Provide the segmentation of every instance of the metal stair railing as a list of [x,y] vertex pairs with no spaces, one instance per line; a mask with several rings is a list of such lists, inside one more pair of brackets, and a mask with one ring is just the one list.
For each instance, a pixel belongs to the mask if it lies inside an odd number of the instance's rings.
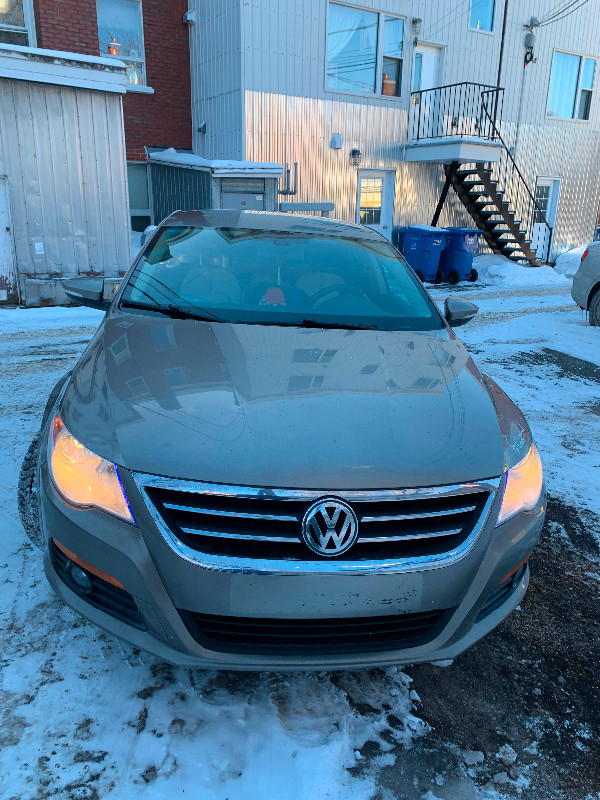
[[[411,111],[409,125],[409,140],[414,141],[453,137],[469,137],[490,140],[496,139],[497,128],[493,121],[501,117],[502,112],[504,89],[474,82],[461,82],[428,89],[411,92]],[[484,93],[493,95],[494,112],[493,119],[488,115],[483,98]]]
[[[533,224],[545,224],[546,248],[546,263],[549,263],[553,229],[548,222],[543,211],[536,200],[526,180],[519,169],[497,126],[494,113],[489,110],[488,103],[492,106],[496,103],[494,91],[482,91],[482,101],[483,111],[493,132],[493,139],[502,145],[501,157],[498,162],[493,162],[490,166],[492,179],[496,182],[498,192],[502,194],[503,198],[514,213],[514,217],[518,228],[525,231],[529,240],[533,240]],[[536,250],[536,244],[532,241],[532,247]]]

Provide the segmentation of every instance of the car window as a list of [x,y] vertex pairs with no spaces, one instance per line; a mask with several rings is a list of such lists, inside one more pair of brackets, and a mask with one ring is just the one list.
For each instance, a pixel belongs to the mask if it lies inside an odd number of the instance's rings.
[[143,304],[205,309],[225,321],[298,325],[305,319],[330,324],[357,324],[384,329],[404,329],[425,330],[444,327],[439,314],[400,255],[387,242],[358,238],[247,229],[170,226],[158,231],[128,279],[121,301]]

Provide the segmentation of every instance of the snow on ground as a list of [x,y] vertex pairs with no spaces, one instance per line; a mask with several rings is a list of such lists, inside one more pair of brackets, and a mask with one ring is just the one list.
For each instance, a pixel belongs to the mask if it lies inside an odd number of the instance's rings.
[[[366,800],[374,795],[378,767],[395,760],[427,727],[415,714],[409,679],[400,669],[306,674],[231,673],[173,668],[112,638],[76,615],[55,598],[42,573],[42,555],[26,540],[17,514],[16,489],[20,461],[38,427],[42,410],[53,384],[77,359],[101,318],[101,313],[86,308],[0,311],[0,356],[3,366],[0,431],[0,617],[5,636],[1,660],[0,786],[3,800],[25,800],[141,797],[164,798],[190,797],[205,800],[307,800],[333,798]],[[600,387],[600,329],[591,328],[570,299],[570,281],[545,269],[530,269],[485,258],[476,263],[482,274],[479,283],[432,289],[438,303],[450,294],[478,303],[481,313],[458,333],[481,366],[505,388],[528,417],[543,457],[549,493],[595,510],[599,491]],[[364,760],[360,751],[368,740],[379,744],[381,751],[359,777],[346,771]],[[470,799],[501,797],[491,788],[477,789],[465,773]],[[399,721],[393,731],[389,725],[389,712]],[[447,796],[435,786],[428,797]]]
[[[600,452],[600,329],[589,325],[586,316],[575,304],[570,295],[571,280],[547,267],[532,268],[516,265],[501,256],[480,256],[474,260],[480,275],[478,284],[463,283],[456,287],[460,298],[478,304],[479,314],[467,325],[456,330],[457,334],[467,346],[479,367],[495,379],[523,411],[530,424],[542,456],[549,492],[572,504],[585,507],[596,513],[598,505]],[[454,290],[436,286],[430,292],[439,304]]]

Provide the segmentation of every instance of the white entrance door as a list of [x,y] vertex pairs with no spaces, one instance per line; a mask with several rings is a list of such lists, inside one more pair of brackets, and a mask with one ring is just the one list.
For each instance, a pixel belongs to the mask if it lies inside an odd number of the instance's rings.
[[382,233],[386,238],[391,239],[392,229],[395,173],[391,171],[360,170],[358,176],[357,223],[368,226]]
[[418,125],[418,138],[434,138],[440,134],[440,115],[439,110],[440,98],[438,92],[429,92],[424,90],[433,89],[442,85],[441,62],[441,48],[423,44],[419,44],[414,50],[412,91],[424,91],[425,95],[413,96],[414,101],[421,105],[415,117]]
[[441,61],[440,48],[433,46],[423,44],[419,44],[414,50],[413,84],[412,91],[417,91],[431,89],[441,85]]
[[[535,197],[536,203],[552,230],[555,224],[560,186],[560,179],[539,177],[536,182]],[[532,229],[532,247],[536,252],[539,259],[546,260],[548,252],[550,232],[543,221],[539,211],[534,209]]]
[[8,191],[8,182],[6,177],[0,176],[0,303],[8,301],[15,302],[17,295],[17,288],[16,263]]

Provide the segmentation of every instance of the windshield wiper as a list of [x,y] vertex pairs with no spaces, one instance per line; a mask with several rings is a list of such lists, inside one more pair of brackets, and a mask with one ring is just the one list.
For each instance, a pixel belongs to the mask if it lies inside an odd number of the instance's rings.
[[133,308],[151,311],[163,314],[171,318],[182,319],[193,319],[203,321],[210,321],[219,322],[223,321],[217,316],[201,308],[195,309],[189,309],[173,304],[164,305],[160,304],[153,305],[136,301],[126,300],[121,300],[121,306],[127,308]]
[[345,322],[325,322],[310,318],[303,318],[298,327],[311,328],[358,330],[379,330],[378,326],[373,325]]

